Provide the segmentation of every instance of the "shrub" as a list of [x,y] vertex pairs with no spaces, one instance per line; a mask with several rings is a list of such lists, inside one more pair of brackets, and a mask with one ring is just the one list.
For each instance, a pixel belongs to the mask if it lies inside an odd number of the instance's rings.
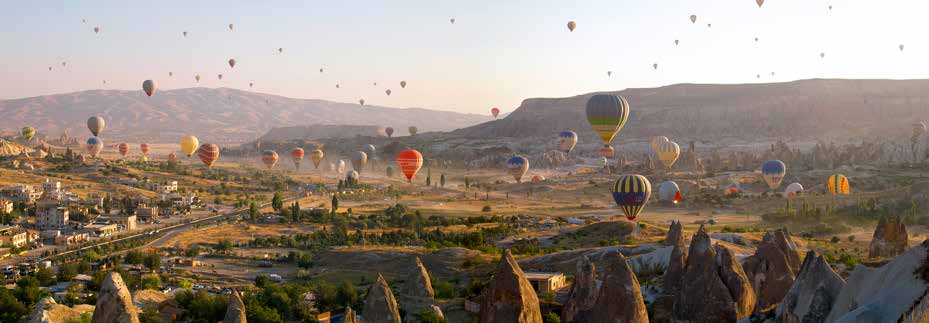
[[849,235],[847,238],[848,241],[850,242],[854,242],[855,240],[855,236],[853,235]]
[[484,205],[486,206],[483,206],[481,212],[487,213],[492,211],[492,210],[491,206],[488,205]]
[[841,241],[839,237],[837,236],[832,236],[831,240],[829,241],[832,243],[837,243]]

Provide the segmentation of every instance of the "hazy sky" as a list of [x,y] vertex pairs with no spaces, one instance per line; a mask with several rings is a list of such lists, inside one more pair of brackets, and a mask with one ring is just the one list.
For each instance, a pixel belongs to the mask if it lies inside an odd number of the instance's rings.
[[[15,98],[101,88],[138,90],[143,79],[155,79],[161,89],[195,87],[194,74],[203,76],[199,86],[248,89],[248,82],[255,82],[254,91],[294,97],[354,102],[363,97],[370,104],[400,107],[420,107],[487,114],[494,105],[509,113],[525,98],[570,96],[594,91],[684,83],[739,83],[785,81],[807,78],[924,78],[929,67],[927,38],[929,2],[918,0],[769,0],[759,9],[753,0],[643,0],[567,1],[562,0],[276,1],[113,1],[7,1],[0,12],[0,59],[5,65],[0,75],[0,98]],[[573,33],[567,31],[566,22],[574,20],[579,25]],[[225,63],[232,56],[239,62],[233,70]],[[699,17],[696,25],[688,21],[691,13]],[[406,89],[399,89],[401,79],[409,83]],[[103,29],[97,36],[92,30],[96,25]],[[388,87],[394,92],[388,97],[383,93]]]

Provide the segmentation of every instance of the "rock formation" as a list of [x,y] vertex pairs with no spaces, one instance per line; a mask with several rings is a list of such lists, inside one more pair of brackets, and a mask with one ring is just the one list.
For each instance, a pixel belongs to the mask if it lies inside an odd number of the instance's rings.
[[613,251],[604,256],[606,262],[603,283],[591,314],[589,322],[630,322],[645,323],[649,322],[648,314],[646,309],[638,280],[625,257],[619,251]]
[[57,305],[53,298],[49,297],[45,297],[38,302],[34,306],[33,311],[29,317],[28,323],[55,323],[51,317],[51,313],[50,312],[55,305]]
[[137,310],[132,303],[131,295],[127,287],[118,272],[110,272],[103,281],[100,289],[97,295],[97,301],[91,323],[139,323]]
[[672,316],[674,321],[685,321],[694,323],[703,322],[735,322],[748,316],[752,313],[755,303],[755,297],[750,283],[741,266],[726,247],[720,245],[712,246],[710,239],[703,226],[693,236],[684,268],[683,280],[687,284],[681,284],[680,290],[674,298]]
[[678,245],[681,249],[685,248],[683,235],[682,230],[682,226],[681,222],[677,221],[672,221],[667,234],[663,242],[664,245],[671,246]]
[[601,282],[596,276],[596,267],[586,255],[580,257],[577,263],[574,281],[568,301],[564,305],[561,316],[561,322],[583,322],[582,317],[590,317],[587,312],[592,309],[597,300],[600,288]]
[[838,295],[825,322],[845,323],[850,322],[896,322],[911,315],[915,307],[926,294],[929,287],[929,240],[925,240],[921,245],[910,248],[889,262],[878,268],[872,268],[862,265],[857,266],[848,278],[846,285]]
[[352,307],[347,307],[342,320],[343,323],[359,323],[359,321],[356,316],[354,312],[351,308]]
[[387,282],[382,275],[379,274],[376,282],[370,288],[364,302],[364,322],[369,323],[400,323],[401,319],[397,302]]
[[782,228],[773,232],[768,232],[764,235],[763,240],[756,250],[755,254],[745,259],[743,263],[745,272],[748,276],[756,295],[757,302],[755,306],[756,311],[765,311],[779,304],[793,284],[799,268],[799,256],[795,245],[787,231]]
[[670,257],[668,266],[664,273],[662,285],[663,289],[663,294],[670,295],[676,295],[680,288],[684,273],[684,269],[687,259],[682,247],[675,245]]
[[807,322],[812,323],[820,323],[824,322],[829,313],[836,298],[847,283],[830,267],[823,256],[811,250],[807,254],[796,280],[776,310],[778,322],[791,323]]
[[225,315],[223,319],[223,323],[247,323],[246,317],[245,306],[240,294],[237,290],[233,290],[232,294],[229,298],[227,308]]
[[869,258],[890,257],[895,257],[904,251],[908,246],[908,236],[905,224],[899,216],[890,215],[881,217],[875,230],[873,236],[870,246],[869,254]]
[[484,292],[479,322],[483,323],[502,322],[525,323],[541,323],[542,319],[538,298],[534,290],[509,250],[506,250],[495,270],[492,280]]
[[429,274],[419,257],[415,257],[415,264],[405,282],[404,293],[407,296],[434,299],[435,294],[431,282]]

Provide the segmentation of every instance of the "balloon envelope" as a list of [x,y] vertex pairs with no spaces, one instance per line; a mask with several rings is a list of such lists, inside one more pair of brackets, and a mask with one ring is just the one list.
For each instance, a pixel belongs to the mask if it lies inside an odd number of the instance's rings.
[[275,166],[279,159],[279,154],[272,150],[266,150],[264,151],[263,151],[261,159],[263,163],[269,170],[271,169]]
[[366,153],[361,151],[355,151],[351,156],[352,167],[355,171],[362,172],[367,162],[367,158],[368,158]]
[[313,163],[315,169],[318,169],[318,167],[321,161],[324,157],[324,155],[323,151],[319,149],[314,149],[310,154],[310,159]]
[[291,158],[294,164],[296,169],[299,169],[299,167],[304,157],[305,153],[305,151],[301,148],[294,148],[291,152]]
[[575,30],[576,26],[576,22],[574,21],[569,21],[567,24],[569,31],[573,32]]
[[829,192],[835,195],[846,195],[850,194],[850,185],[849,181],[846,176],[840,174],[836,174],[829,177],[827,185]]
[[418,128],[414,126],[410,126],[408,129],[408,131],[411,136],[415,136],[418,132]]
[[680,156],[680,148],[678,144],[672,141],[666,141],[658,144],[658,149],[655,151],[660,161],[661,161],[669,170]]
[[21,128],[21,136],[27,141],[31,140],[34,136],[36,132],[36,130],[32,127],[28,126]]
[[118,152],[119,152],[121,156],[125,157],[128,155],[130,147],[129,147],[128,143],[121,143],[117,146]]
[[87,126],[88,128],[94,136],[98,136],[103,130],[105,126],[105,122],[103,118],[98,116],[93,116],[87,120]]
[[600,148],[597,152],[598,156],[605,158],[613,158],[615,154],[615,151],[613,147],[609,146],[605,146]]
[[667,181],[659,184],[659,190],[658,195],[659,201],[668,202],[676,204],[680,201],[682,197],[680,189],[677,183],[673,181]]
[[799,183],[795,182],[790,184],[785,188],[784,192],[784,196],[788,198],[792,198],[802,194],[804,189],[802,185]]
[[203,164],[209,168],[213,167],[212,166],[219,157],[220,150],[218,146],[214,144],[206,143],[199,147],[197,152],[198,156]]
[[152,80],[145,80],[142,85],[143,91],[150,97],[153,95],[157,88],[157,87],[156,83]]
[[694,23],[696,22],[697,18],[697,16],[695,15],[691,15],[690,18],[691,22]]
[[404,87],[408,84],[407,83],[406,81],[402,81],[400,82],[401,88],[406,88]]
[[182,152],[189,157],[195,153],[199,146],[199,141],[196,136],[189,135],[185,135],[187,136],[182,137],[179,143],[180,148]]
[[615,182],[612,189],[612,194],[614,201],[623,211],[628,220],[634,220],[644,208],[648,201],[651,194],[651,185],[647,178],[641,175],[624,175]]
[[761,169],[762,175],[769,188],[774,189],[778,187],[783,179],[786,172],[786,165],[782,161],[778,160],[770,160],[763,163]]
[[578,136],[574,131],[566,130],[568,131],[563,131],[559,133],[559,149],[566,153],[570,153],[576,145]]
[[495,107],[491,109],[491,113],[494,118],[495,118],[499,115],[500,111],[498,108]]
[[143,156],[147,156],[150,151],[150,145],[146,143],[141,143],[140,146],[140,150],[143,155]]
[[412,182],[412,179],[421,168],[423,164],[423,156],[419,151],[411,149],[406,150],[402,151],[398,154],[396,159],[398,166],[403,173],[410,182]]
[[95,136],[91,136],[86,142],[85,146],[87,151],[92,157],[96,157],[102,151],[103,147],[103,141],[99,138]]
[[394,133],[394,129],[391,127],[387,127],[385,130],[385,132],[389,138],[391,138],[393,133]]
[[529,165],[528,159],[522,156],[516,155],[507,160],[506,165],[507,171],[519,184],[523,175],[528,171]]
[[586,104],[586,113],[588,121],[594,131],[598,134],[605,145],[609,145],[618,132],[620,131],[627,121],[629,116],[629,106],[625,98],[620,96],[604,94],[598,94],[591,97]]
[[649,143],[652,149],[657,152],[658,148],[658,145],[664,142],[668,142],[669,140],[667,137],[663,136],[657,136],[651,138]]

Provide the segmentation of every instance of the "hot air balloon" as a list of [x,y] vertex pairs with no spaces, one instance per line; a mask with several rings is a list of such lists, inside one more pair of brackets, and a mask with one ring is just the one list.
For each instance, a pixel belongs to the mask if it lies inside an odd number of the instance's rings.
[[605,166],[604,167],[608,165],[609,161],[607,157],[600,157],[600,158],[596,160],[596,163],[601,166]]
[[785,188],[784,192],[784,196],[788,198],[793,198],[797,196],[802,194],[804,189],[802,185],[799,183],[794,182],[790,184]]
[[418,128],[414,126],[410,126],[408,129],[408,131],[411,136],[415,136],[418,132]]
[[388,138],[392,138],[392,134],[394,133],[394,129],[391,127],[386,127],[385,130],[386,135],[387,133]]
[[500,110],[497,108],[495,107],[491,109],[491,113],[494,118],[497,118],[498,114],[499,116]]
[[279,53],[282,53],[283,52],[283,48],[278,48]]
[[559,133],[558,138],[559,136],[559,149],[567,154],[571,152],[575,146],[577,142],[578,136],[574,131],[567,130]]
[[182,137],[179,143],[180,148],[182,152],[189,157],[190,157],[195,153],[199,146],[199,141],[197,137],[191,135],[187,135]]
[[829,192],[835,195],[846,195],[850,194],[850,184],[846,176],[840,174],[836,174],[829,177],[827,185]]
[[834,8],[833,7],[832,5],[829,5],[828,8],[830,11]]
[[612,71],[607,71],[608,78],[609,77],[611,77]]
[[251,81],[249,84],[250,89],[252,86],[253,88],[253,84]]
[[67,62],[61,62],[61,66],[63,67],[66,67]]
[[262,156],[261,159],[263,163],[269,170],[273,168],[276,164],[279,159],[279,154],[272,150],[266,150],[262,152]]
[[658,67],[658,63],[653,63],[653,69],[657,70]]
[[87,121],[87,126],[90,131],[94,136],[98,136],[103,130],[105,126],[105,122],[103,118],[99,116],[92,116]]
[[516,155],[507,160],[506,165],[507,171],[519,184],[523,175],[528,171],[529,165],[528,159],[522,156]]
[[390,96],[392,92],[390,89],[386,89],[388,90],[385,90],[385,93],[389,96]]
[[405,88],[405,87],[407,83],[406,81],[401,81],[400,84],[401,88]]
[[365,100],[363,99],[359,99],[359,104],[363,106],[365,105]]
[[52,71],[53,68],[50,66],[48,68],[49,71]]
[[357,181],[359,178],[359,174],[357,171],[353,170],[346,174],[346,180],[348,180]]
[[150,151],[150,145],[146,143],[141,143],[140,146],[140,150],[143,156],[147,156]]
[[675,45],[679,45],[679,40],[675,39],[674,41]]
[[183,31],[182,34],[185,38],[188,34],[188,32],[187,31]]
[[375,86],[377,86],[377,82],[373,82],[373,86],[377,87]]
[[758,42],[759,40],[758,36],[757,38],[756,36],[754,39],[755,42]]
[[690,21],[693,23],[695,23],[697,19],[697,16],[695,15],[691,15],[690,17]]
[[366,153],[361,151],[357,151],[351,154],[351,160],[353,169],[359,172],[362,172],[367,162],[368,157]]
[[173,72],[170,72],[170,70],[168,74],[170,76],[168,77],[173,77]]
[[318,169],[318,167],[321,161],[324,157],[324,155],[323,151],[319,149],[314,149],[310,154],[310,159],[313,163],[314,165],[314,169]]
[[667,137],[663,136],[655,136],[650,139],[649,143],[652,149],[652,150],[657,152],[659,145],[664,142],[668,142],[669,140]]
[[175,152],[171,152],[168,156],[167,158],[169,162],[176,162],[177,160],[177,154]]
[[394,174],[394,168],[391,166],[387,166],[386,169],[386,175],[388,178],[392,178]]
[[301,148],[294,148],[291,152],[291,157],[296,169],[299,170],[300,165],[304,157],[305,151]]
[[898,46],[900,51],[903,51],[904,50],[904,46],[905,45],[901,44]]
[[682,195],[679,187],[677,183],[673,181],[667,181],[659,184],[659,196],[658,194],[659,201],[671,203],[675,204],[679,203],[682,198]]
[[220,153],[219,147],[214,144],[206,143],[201,145],[197,151],[198,156],[207,168],[211,168],[212,166],[218,158]]
[[229,24],[228,27],[230,31],[233,30],[234,26],[233,24]]
[[450,23],[453,24],[454,24],[456,20],[454,19],[456,18],[450,18]]
[[364,149],[367,154],[373,158],[376,152],[376,148],[373,144],[369,144],[365,146]]
[[36,132],[34,128],[30,126],[26,126],[21,129],[21,135],[25,141],[30,141],[34,136]]
[[761,167],[762,175],[765,181],[772,190],[778,187],[783,179],[786,172],[786,165],[782,161],[778,160],[770,160],[763,163]]
[[230,58],[228,61],[228,65],[229,63],[230,68],[234,68],[234,67],[236,64],[236,60],[234,58]]
[[338,161],[336,169],[337,173],[341,174],[345,172],[346,168],[346,165],[345,160],[340,160]]
[[323,73],[324,69],[323,71],[323,68],[320,68],[319,71],[321,73]]
[[531,182],[535,183],[539,183],[545,181],[545,177],[541,175],[535,175],[531,177]]
[[824,58],[825,54],[824,52],[821,52],[820,55],[821,58]]
[[927,127],[925,123],[921,122],[917,122],[912,124],[912,136],[913,138],[917,138],[921,136],[927,132]]
[[157,87],[156,83],[152,80],[145,80],[142,85],[142,88],[145,93],[150,97],[153,95],[157,88]]
[[200,75],[195,75],[195,81],[198,83],[199,82],[201,78]]
[[99,138],[95,136],[91,136],[86,142],[86,149],[89,154],[93,157],[97,157],[99,153],[103,150],[103,141]]
[[615,182],[612,188],[612,195],[615,202],[623,211],[628,220],[635,220],[640,213],[644,208],[648,201],[651,193],[651,185],[647,178],[641,175],[624,175]]
[[398,154],[396,159],[398,166],[408,180],[408,182],[412,182],[412,179],[421,168],[423,164],[423,156],[419,151],[411,149],[406,150],[402,151]]
[[95,33],[96,34],[97,34],[101,31],[101,27],[97,26],[93,28],[93,29]]
[[573,32],[576,27],[576,22],[572,21],[569,21],[567,24],[569,31]]
[[759,8],[763,5],[764,1],[765,0],[756,0],[756,2]]
[[670,170],[680,155],[680,148],[678,144],[672,141],[667,141],[659,143],[657,151],[656,149],[656,154],[661,162]]
[[629,106],[625,98],[620,96],[604,94],[598,94],[591,97],[586,104],[586,113],[588,121],[595,132],[599,135],[602,140],[604,145],[609,145],[617,133],[622,129],[629,117]]
[[223,79],[223,75],[222,74],[218,74],[217,77],[220,81],[221,80]]
[[118,144],[117,148],[120,155],[125,158],[128,155],[130,147],[129,146],[127,143],[121,143],[119,144]]
[[615,154],[615,149],[611,146],[605,146],[600,148],[597,152],[598,156],[606,158],[613,158]]
[[336,88],[340,88],[339,84],[336,84],[335,86]]
[[711,22],[710,24],[709,22],[707,25],[708,28],[711,28],[712,26]]

